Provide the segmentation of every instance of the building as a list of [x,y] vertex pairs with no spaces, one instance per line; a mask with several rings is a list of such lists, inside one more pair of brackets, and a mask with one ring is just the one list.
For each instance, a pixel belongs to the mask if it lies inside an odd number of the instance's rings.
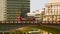
[[34,17],[37,21],[42,21],[43,19],[42,15],[43,16],[42,14],[44,14],[43,11],[44,10],[37,10],[31,13],[26,14],[30,17]]
[[45,16],[44,20],[47,21],[55,21],[59,19],[60,19],[60,0],[48,0],[50,1],[46,4],[45,9]]
[[5,0],[0,0],[0,21],[6,20],[5,19],[5,6],[6,8],[5,4]]
[[0,0],[0,21],[17,21],[17,17],[20,16],[24,18],[28,17],[27,16],[27,13],[30,12],[30,0]]
[[30,17],[34,17],[35,15],[35,13],[27,13],[27,16]]
[[30,11],[30,0],[20,0],[21,2],[21,7],[20,5],[21,9],[20,7],[21,11],[21,17],[26,18],[27,18],[27,13],[31,12]]
[[41,21],[42,21],[42,10],[36,10],[35,15],[36,20]]

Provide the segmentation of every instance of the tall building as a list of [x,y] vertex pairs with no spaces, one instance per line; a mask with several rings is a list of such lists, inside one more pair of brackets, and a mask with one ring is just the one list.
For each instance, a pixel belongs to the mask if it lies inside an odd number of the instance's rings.
[[45,20],[48,21],[55,21],[59,19],[60,19],[60,0],[48,0],[50,1],[46,4],[45,8],[46,6],[45,11]]
[[1,12],[0,10],[0,15],[1,19],[0,17],[1,20],[0,21],[17,21],[17,17],[20,16],[24,18],[28,17],[27,16],[27,12],[30,12],[30,0],[0,0],[1,4],[0,8]]
[[5,0],[0,0],[0,21],[2,21],[7,20],[5,18],[5,14],[6,10],[5,7],[6,9],[5,3],[6,5]]
[[30,0],[20,0],[21,2],[21,7],[20,5],[21,9],[20,7],[21,11],[21,17],[23,18],[27,18],[27,13],[31,12],[30,11]]

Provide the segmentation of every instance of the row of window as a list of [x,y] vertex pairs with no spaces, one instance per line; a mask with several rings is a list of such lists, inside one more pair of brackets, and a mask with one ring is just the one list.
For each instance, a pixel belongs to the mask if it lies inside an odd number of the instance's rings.
[[18,14],[16,15],[17,14],[12,15],[14,14],[9,15],[8,13],[7,17],[16,17],[21,15],[19,14]]
[[13,7],[7,7],[7,9],[11,9],[9,8],[14,9],[18,9],[25,8],[29,8],[29,6],[27,6],[15,7],[11,6]]
[[57,17],[51,17],[53,18],[49,17],[46,17],[47,22],[48,21],[53,21],[51,20],[55,21],[59,19],[60,17],[59,18]]
[[7,3],[29,3],[31,1],[7,1]]
[[17,19],[7,19],[7,21],[17,21]]
[[31,11],[27,9],[25,10],[17,10],[19,11],[15,10],[7,10],[7,13],[10,13],[8,12],[12,13],[12,12],[16,13],[20,12],[19,13],[23,12],[27,12]]
[[6,5],[10,6],[15,5],[15,6],[19,5],[20,6],[22,4],[18,3],[9,3]]
[[9,17],[16,17],[21,15],[7,15],[6,17],[8,18]]
[[21,13],[21,11],[19,10],[7,10],[6,14],[7,13],[11,12],[10,13],[12,12],[15,13],[19,13],[17,12]]
[[31,1],[29,0],[6,0],[9,1]]
[[15,11],[20,11],[22,9],[18,8],[7,8],[7,11],[12,11],[10,10],[14,11],[17,10]]
[[22,9],[26,8],[30,8],[30,6],[29,5],[25,6],[27,5],[20,5],[22,6],[16,5],[18,6],[14,5],[9,6],[5,7],[8,9],[19,9],[24,8]]
[[6,4],[9,6],[15,6],[19,5],[20,6],[22,4]]
[[52,7],[59,7],[60,5],[60,4],[54,4],[56,5],[52,4],[49,4],[51,5],[46,5],[47,8],[47,6]]
[[22,5],[25,6],[30,6],[30,4],[7,4],[7,7],[13,7],[11,6],[16,7],[21,7]]
[[30,4],[30,2],[7,2],[7,4]]
[[60,13],[60,11],[47,11],[44,13]]
[[21,10],[26,11],[31,10],[29,8],[25,8],[15,9],[11,8],[6,10],[9,12],[10,10],[12,12],[13,11],[17,12],[16,11],[20,12]]
[[49,14],[48,13],[46,14],[45,15],[60,15],[59,13],[57,14],[51,13],[53,14],[49,13]]
[[60,11],[47,11],[49,12],[45,12],[48,13],[60,13]]
[[15,14],[6,14],[8,15],[12,16],[10,15],[16,15],[14,16],[19,15],[21,14],[19,13]]
[[12,16],[5,17],[8,19],[17,19],[17,15],[16,17]]
[[59,18],[60,16],[45,16],[45,18]]

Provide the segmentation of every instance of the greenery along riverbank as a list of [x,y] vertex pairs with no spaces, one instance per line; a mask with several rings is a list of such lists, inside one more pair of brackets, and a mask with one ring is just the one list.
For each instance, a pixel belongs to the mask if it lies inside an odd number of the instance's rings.
[[45,30],[54,34],[60,34],[60,30],[59,29],[49,28],[51,27],[39,26],[35,27],[37,28],[41,28],[39,29]]
[[51,28],[42,26],[38,26],[34,27],[25,27],[19,30],[16,30],[12,32],[19,33],[25,33],[29,31],[33,31],[34,29],[38,29],[43,30],[49,32],[51,32],[53,34],[60,34],[60,30],[58,29]]

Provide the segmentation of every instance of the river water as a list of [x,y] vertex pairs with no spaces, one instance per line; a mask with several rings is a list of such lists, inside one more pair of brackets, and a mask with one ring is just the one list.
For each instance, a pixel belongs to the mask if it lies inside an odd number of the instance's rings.
[[17,34],[60,34],[60,30],[51,28],[39,26],[35,27],[24,27],[16,30],[15,33],[15,34],[19,33]]
[[19,28],[15,30],[13,30],[9,32],[8,31],[4,32],[0,32],[0,34],[60,34],[60,30],[58,29],[51,28],[40,26],[35,26],[37,27],[33,26],[35,27],[32,26],[30,27],[25,27]]

